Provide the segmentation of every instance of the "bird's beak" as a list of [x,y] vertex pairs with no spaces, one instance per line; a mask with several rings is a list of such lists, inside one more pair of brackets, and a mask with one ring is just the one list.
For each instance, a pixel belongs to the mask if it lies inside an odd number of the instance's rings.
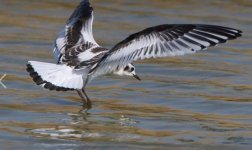
[[133,75],[133,77],[140,81],[141,81],[141,79],[138,75],[134,74],[136,75]]

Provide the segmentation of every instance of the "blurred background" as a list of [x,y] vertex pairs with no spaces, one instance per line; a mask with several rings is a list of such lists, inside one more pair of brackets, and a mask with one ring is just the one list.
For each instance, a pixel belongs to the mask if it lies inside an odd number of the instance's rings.
[[161,24],[198,23],[222,25],[239,29],[244,31],[243,37],[230,42],[193,55],[160,59],[152,59],[135,63],[138,73],[143,80],[140,82],[131,78],[112,76],[98,78],[89,85],[87,91],[93,102],[93,108],[86,113],[81,113],[81,100],[75,92],[51,92],[43,89],[32,82],[25,70],[26,62],[30,60],[53,62],[52,53],[52,43],[58,32],[63,28],[66,21],[80,1],[60,0],[0,0],[0,76],[7,74],[3,81],[7,88],[0,87],[0,141],[1,149],[76,149],[91,148],[102,149],[106,148],[113,149],[201,149],[248,149],[252,147],[252,51],[251,47],[252,35],[252,0],[207,0],[203,1],[195,0],[92,0],[92,4],[95,9],[94,36],[99,44],[109,48],[133,33],[148,27]]

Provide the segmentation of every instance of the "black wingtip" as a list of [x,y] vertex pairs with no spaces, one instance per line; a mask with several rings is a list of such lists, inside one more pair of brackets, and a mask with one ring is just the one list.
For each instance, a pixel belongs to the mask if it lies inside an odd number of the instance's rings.
[[81,20],[84,18],[92,17],[91,16],[93,11],[93,7],[91,7],[91,5],[89,1],[90,0],[84,0],[80,2],[80,3],[74,11],[70,17],[68,21],[69,24],[72,20],[74,18],[76,19],[77,18]]

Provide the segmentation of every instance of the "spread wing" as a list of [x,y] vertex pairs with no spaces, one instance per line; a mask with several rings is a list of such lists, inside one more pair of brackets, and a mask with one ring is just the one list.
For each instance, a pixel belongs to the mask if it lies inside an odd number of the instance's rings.
[[205,49],[210,46],[214,46],[220,43],[224,43],[228,40],[236,39],[236,38],[241,36],[241,31],[234,29],[220,26],[210,25],[195,25],[191,24],[183,25],[178,25],[162,25],[149,28],[137,33],[131,35],[127,38],[113,47],[100,61],[90,72],[95,76],[113,72],[115,70],[124,67],[133,61],[140,60],[148,58],[165,57],[170,56],[175,56],[194,53],[197,51]]
[[[68,60],[69,58],[67,57],[69,53],[77,55],[82,52],[86,50],[96,46],[96,47],[99,46],[96,42],[93,37],[92,29],[93,19],[93,9],[90,5],[89,0],[83,0],[75,10],[70,17],[67,22],[65,28],[59,35],[55,41],[54,55],[55,59],[59,62],[64,62],[61,60]],[[81,50],[79,48],[77,52],[73,47],[79,44],[84,45]],[[76,52],[71,52],[71,51],[75,51]],[[83,48],[86,47],[85,49]]]

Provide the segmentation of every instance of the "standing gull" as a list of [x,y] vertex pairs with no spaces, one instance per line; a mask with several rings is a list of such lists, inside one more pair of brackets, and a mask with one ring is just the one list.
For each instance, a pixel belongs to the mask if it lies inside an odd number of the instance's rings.
[[186,54],[190,54],[227,41],[235,39],[241,36],[242,31],[231,28],[221,26],[200,24],[167,24],[151,27],[131,35],[110,49],[103,48],[95,41],[92,33],[93,15],[93,9],[90,5],[89,0],[83,0],[69,18],[64,28],[59,34],[54,43],[53,55],[57,62],[56,64],[34,61],[28,61],[27,70],[35,83],[49,90],[63,91],[76,90],[79,95],[82,99],[87,109],[91,109],[91,102],[85,91],[86,85],[96,77],[108,74],[114,74],[122,76],[131,76],[139,80],[141,79],[137,76],[135,67],[132,63],[133,61],[151,58],[178,56]]

